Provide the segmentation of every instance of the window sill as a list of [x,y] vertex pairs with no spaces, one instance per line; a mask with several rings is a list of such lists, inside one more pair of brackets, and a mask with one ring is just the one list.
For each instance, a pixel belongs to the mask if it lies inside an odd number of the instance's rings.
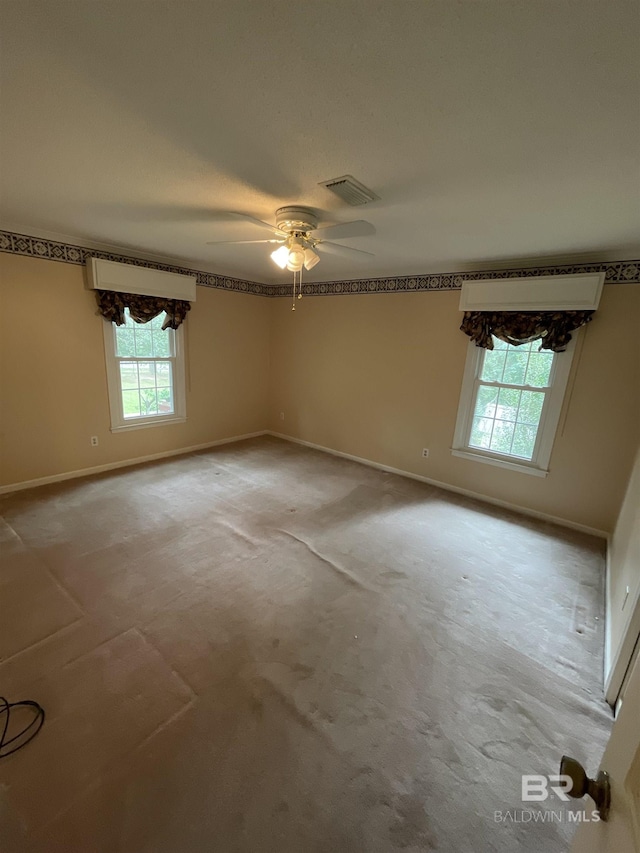
[[186,417],[172,416],[168,417],[140,420],[111,427],[111,433],[123,432],[174,424],[182,423],[186,423]]
[[452,455],[478,462],[484,463],[518,472],[544,478],[548,475],[549,471],[524,463],[519,463],[506,458],[502,458],[481,453],[476,453],[470,450],[452,449],[451,451]]

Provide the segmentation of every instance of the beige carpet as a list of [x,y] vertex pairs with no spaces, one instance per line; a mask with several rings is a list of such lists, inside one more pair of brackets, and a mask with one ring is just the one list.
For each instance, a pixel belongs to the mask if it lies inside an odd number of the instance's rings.
[[590,537],[490,508],[418,483],[268,437],[141,467],[0,498],[4,563],[0,577],[0,692],[11,701],[33,697],[47,709],[46,726],[26,748],[0,762],[1,851],[88,853],[340,853],[344,852],[549,853],[568,850],[569,824],[496,823],[494,811],[521,809],[521,774],[556,772],[564,751],[596,769],[611,723],[601,692],[603,625],[603,543]]

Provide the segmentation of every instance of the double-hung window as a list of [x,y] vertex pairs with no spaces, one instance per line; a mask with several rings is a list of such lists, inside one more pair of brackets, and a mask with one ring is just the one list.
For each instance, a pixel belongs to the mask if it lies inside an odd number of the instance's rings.
[[185,403],[183,326],[176,330],[162,328],[166,316],[164,312],[145,324],[136,323],[130,316],[129,310],[125,308],[125,325],[119,326],[105,320],[104,335],[112,431],[116,431],[162,424],[182,422],[186,419]]
[[515,346],[493,337],[494,350],[479,348],[470,342],[452,452],[456,455],[542,476],[546,476],[569,374],[575,341],[571,341],[565,352],[555,353],[549,350],[539,350],[540,340]]

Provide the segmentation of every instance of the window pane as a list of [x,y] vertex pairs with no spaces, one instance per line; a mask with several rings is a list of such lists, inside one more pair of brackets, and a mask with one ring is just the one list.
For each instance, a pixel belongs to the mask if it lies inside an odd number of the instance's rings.
[[470,442],[470,446],[482,449],[489,449],[493,427],[493,420],[488,418],[474,418],[472,428]]
[[143,324],[136,323],[131,317],[129,309],[125,309],[125,326],[115,327],[116,343],[116,354],[120,357],[158,357],[165,358],[174,356],[174,337],[175,333],[173,329],[162,330],[162,325],[167,317],[165,312],[147,323]]
[[469,446],[481,449],[489,449],[495,452],[531,460],[535,446],[537,432],[545,398],[545,392],[528,391],[480,386],[478,393],[469,442]]
[[141,413],[140,407],[139,390],[122,390],[123,412],[125,418],[139,417]]
[[157,392],[158,404],[158,412],[161,414],[169,414],[174,412],[172,388],[159,388]]
[[522,351],[514,348],[507,351],[506,361],[502,382],[510,384],[524,384],[524,380],[526,372],[529,355],[527,351]]
[[525,384],[543,387],[548,385],[554,354],[548,350],[543,352],[535,352],[531,353],[527,370]]
[[172,382],[171,366],[171,362],[162,362],[158,361],[156,364],[156,374],[158,387],[165,386],[171,386]]
[[495,417],[499,389],[491,386],[480,386],[478,392],[475,410],[474,417]]
[[135,355],[135,334],[133,329],[128,327],[126,326],[115,326],[116,344],[116,354],[120,357],[130,357]]
[[511,450],[511,446],[515,425],[514,423],[500,420],[495,421],[490,445],[490,449],[500,453],[509,454]]
[[124,362],[120,362],[120,369],[121,389],[134,389],[139,387],[137,362]]
[[486,381],[501,381],[505,363],[506,353],[504,350],[486,350],[484,356],[483,365],[480,378]]
[[173,390],[173,366],[170,360],[153,360],[154,354],[167,359],[172,357],[175,331],[171,330],[162,331],[161,326],[166,315],[163,314],[146,324],[137,324],[131,318],[127,308],[125,314],[126,324],[116,330],[116,347],[120,356],[124,351],[139,358],[142,353],[147,353],[147,360],[123,360],[119,362],[120,383],[123,405],[123,414],[126,419],[171,414],[175,413]]
[[545,397],[544,392],[523,391],[517,418],[518,422],[529,424],[538,425],[540,418]]
[[155,389],[148,388],[140,389],[140,407],[142,415],[146,416],[158,413],[157,398],[157,393]]
[[122,361],[120,365],[120,378],[123,397],[123,408],[125,417],[135,417],[168,414],[174,413],[172,364],[168,361],[161,362],[145,361],[128,362]]
[[139,326],[135,330],[136,352],[136,356],[141,357],[149,357],[153,355],[153,348],[152,333],[151,329],[144,326]]
[[153,353],[154,357],[170,357],[172,354],[171,350],[170,335],[174,330],[158,331],[157,330],[152,332],[153,348]]
[[521,393],[518,389],[499,388],[498,404],[496,410],[496,416],[502,420],[511,421],[516,421],[518,409],[520,402]]
[[174,394],[174,360],[176,356],[175,340],[176,333],[173,329],[162,330],[162,325],[166,318],[166,312],[144,324],[137,323],[132,319],[129,309],[124,310],[125,325],[112,329],[116,360],[116,373],[124,420],[129,422],[138,419],[150,419],[175,416],[177,403]]
[[139,386],[141,389],[146,388],[155,388],[156,384],[155,369],[155,362],[143,362],[138,362]]
[[538,427],[534,425],[520,423],[515,426],[511,454],[531,461],[533,455]]

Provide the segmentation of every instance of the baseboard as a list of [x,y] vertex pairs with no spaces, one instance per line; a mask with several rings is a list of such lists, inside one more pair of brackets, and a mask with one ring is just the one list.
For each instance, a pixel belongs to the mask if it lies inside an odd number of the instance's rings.
[[350,454],[267,429],[266,434],[359,463],[367,466],[422,482],[445,490],[524,515],[555,524],[608,540],[609,534],[605,531],[565,519],[554,516],[491,497],[407,471],[389,466]]
[[230,437],[192,446],[162,452],[77,470],[7,485],[0,486],[0,494],[5,494],[72,479],[80,478],[116,469],[128,467],[169,457],[182,455],[222,445],[265,435],[266,431],[262,431]]
[[105,464],[16,483],[0,486],[0,495],[72,479],[80,478],[108,471],[175,456],[182,455],[217,446],[257,437],[264,435],[269,435],[356,462],[367,466],[422,482],[461,495],[522,514],[602,538],[608,540],[609,534],[604,531],[494,498],[430,478],[320,445],[271,430],[260,430],[252,433],[234,436],[201,444]]

